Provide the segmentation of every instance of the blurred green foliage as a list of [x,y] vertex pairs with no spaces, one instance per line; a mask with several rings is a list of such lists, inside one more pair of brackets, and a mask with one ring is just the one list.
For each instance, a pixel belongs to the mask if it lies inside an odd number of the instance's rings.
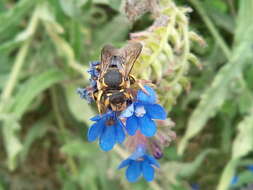
[[[124,1],[116,0],[1,0],[0,5],[0,132],[0,190],[5,189],[25,190],[34,189],[62,189],[66,190],[79,189],[100,190],[115,189],[161,189],[184,190],[191,189],[191,184],[199,184],[200,189],[209,190],[217,189],[222,190],[240,188],[246,184],[253,183],[253,174],[244,168],[253,164],[253,54],[253,0],[181,0],[169,1],[161,0],[161,6],[165,7],[167,2],[171,7],[163,10],[169,19],[168,26],[152,31],[144,43],[151,53],[147,55],[143,54],[136,66],[137,75],[156,82],[161,101],[169,111],[169,116],[176,124],[177,140],[164,150],[164,157],[161,161],[161,169],[157,173],[157,181],[147,184],[143,179],[134,185],[127,182],[122,171],[116,170],[118,164],[125,154],[119,147],[112,153],[101,152],[95,143],[87,143],[86,132],[90,123],[89,118],[95,115],[97,111],[94,105],[89,105],[77,96],[75,88],[88,85],[88,76],[86,72],[89,61],[99,60],[101,47],[108,42],[120,47],[125,44],[129,38],[129,34],[144,30],[151,26],[154,18],[150,13],[143,14],[134,22],[130,22],[124,13]],[[239,183],[234,186],[229,185],[234,174],[239,176]],[[170,68],[176,65],[175,70],[167,77],[163,72],[166,67]],[[197,34],[201,34],[208,45],[204,48],[195,42],[204,43]],[[202,64],[202,70],[187,63],[190,62],[198,64],[198,58]],[[141,63],[145,63],[144,68],[148,72],[143,72]],[[190,14],[186,7],[194,8]],[[184,47],[181,55],[178,47]],[[191,85],[186,77],[186,73],[190,79]],[[171,87],[167,91],[165,87]],[[175,19],[173,24],[173,14]]]

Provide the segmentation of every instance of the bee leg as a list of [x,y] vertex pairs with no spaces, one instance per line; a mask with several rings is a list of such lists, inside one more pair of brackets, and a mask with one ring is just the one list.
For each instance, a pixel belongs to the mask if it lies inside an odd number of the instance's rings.
[[103,110],[101,102],[102,97],[103,93],[103,91],[98,91],[96,103],[97,103],[97,106],[100,114],[104,113],[103,112]]
[[104,105],[107,109],[108,107],[110,104],[110,102],[108,96],[105,100]]
[[141,83],[140,81],[137,81],[137,85],[141,88],[142,91],[148,95],[150,94],[148,92]]
[[130,83],[130,84],[134,84],[136,81],[135,77],[133,75],[129,75]]
[[132,84],[137,83],[137,84],[141,89],[142,91],[148,95],[149,95],[149,94],[142,84],[140,80],[136,80],[136,79],[133,75],[129,75],[131,85]]
[[95,92],[91,92],[93,93],[91,94],[93,99],[96,101],[97,101],[97,95],[98,91],[93,91]]

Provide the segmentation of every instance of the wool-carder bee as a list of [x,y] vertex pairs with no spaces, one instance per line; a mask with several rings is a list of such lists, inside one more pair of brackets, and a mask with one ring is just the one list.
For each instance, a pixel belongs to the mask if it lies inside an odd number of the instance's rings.
[[[132,91],[130,87],[137,82],[134,77],[130,74],[134,64],[140,54],[142,49],[142,44],[135,42],[129,42],[125,47],[121,48],[116,48],[111,45],[105,45],[101,52],[101,63],[96,68],[99,73],[98,77],[96,80],[97,90],[93,92],[93,96],[96,102],[100,114],[105,113],[109,108],[113,111],[120,111],[124,110],[129,103],[133,100],[133,95]],[[142,88],[141,84],[138,85]]]

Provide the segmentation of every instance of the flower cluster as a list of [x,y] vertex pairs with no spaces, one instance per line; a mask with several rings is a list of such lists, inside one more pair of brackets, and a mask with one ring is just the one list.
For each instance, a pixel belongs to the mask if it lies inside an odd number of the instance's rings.
[[101,64],[99,61],[94,61],[90,63],[90,67],[87,72],[90,74],[90,80],[89,78],[90,84],[90,86],[86,88],[79,88],[77,89],[77,93],[79,93],[80,97],[87,100],[90,103],[94,100],[92,96],[93,91],[96,90],[97,86],[96,81],[99,75],[99,71],[97,70],[97,66]]
[[[156,159],[162,158],[162,144],[166,141],[166,137],[158,133],[157,123],[162,120],[166,120],[166,113],[163,107],[157,103],[157,96],[154,90],[149,85],[144,85],[143,88],[131,89],[135,91],[134,98],[127,102],[126,108],[122,111],[113,111],[109,107],[105,113],[97,115],[90,119],[94,122],[88,131],[87,138],[88,136],[88,141],[92,142],[98,140],[100,148],[104,151],[111,151],[116,144],[121,144],[125,141],[126,137],[131,140],[126,142],[126,147],[133,152],[130,156],[119,165],[119,169],[126,167],[126,177],[129,182],[136,182],[142,175],[147,181],[151,181],[154,179],[155,169],[160,167]],[[81,95],[80,96],[90,102],[94,101],[93,92],[97,90],[97,85],[96,81],[99,76],[99,71],[97,68],[100,64],[100,62],[92,62],[88,71],[90,75],[90,86],[86,88],[78,88],[77,92]],[[160,136],[161,140],[157,140]]]

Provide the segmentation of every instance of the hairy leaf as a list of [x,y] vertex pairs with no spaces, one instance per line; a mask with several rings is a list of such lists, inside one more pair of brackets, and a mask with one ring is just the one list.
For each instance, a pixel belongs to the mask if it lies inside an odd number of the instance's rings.
[[25,83],[23,85],[18,92],[14,99],[14,101],[13,105],[11,109],[15,114],[19,119],[22,115],[23,115],[34,98],[40,94],[40,93],[54,84],[61,81],[66,78],[62,71],[52,68],[36,76],[35,76]]
[[77,88],[77,87],[73,85],[69,85],[65,87],[65,92],[68,106],[73,115],[77,120],[82,121],[88,124],[91,124],[90,118],[97,114],[95,112],[91,107],[91,104],[87,104],[89,103],[85,100],[80,98],[80,97],[76,90]]
[[17,164],[17,158],[20,153],[21,152],[23,147],[16,133],[19,131],[20,127],[19,123],[13,118],[8,118],[3,122],[3,126],[2,130],[3,134],[4,143],[6,150],[8,158],[7,161],[7,165],[10,170],[14,170],[16,168]]
[[8,30],[10,30],[10,28],[20,23],[20,21],[28,12],[29,14],[31,9],[37,1],[35,0],[34,1],[28,0],[21,0],[12,8],[8,11],[6,12],[0,13],[0,21],[1,25],[0,30],[0,36],[1,36]]
[[[229,62],[224,66],[223,66],[215,77],[210,87],[208,87],[202,96],[200,101],[197,107],[194,111],[190,118],[185,135],[184,136],[179,145],[179,154],[182,154],[185,149],[187,145],[189,140],[202,130],[206,122],[217,113],[219,109],[222,105],[227,97],[230,89],[233,82],[238,77],[242,70],[248,62],[247,61],[253,58],[252,48],[253,38],[252,31],[253,33],[253,27],[251,23],[253,22],[253,12],[251,11],[253,7],[253,1],[248,0],[241,2],[241,12],[246,15],[251,14],[248,25],[245,24],[245,20],[239,19],[238,30],[237,28],[236,39],[240,39],[234,46],[233,52]],[[241,32],[244,30],[244,33]]]
[[235,169],[239,160],[244,156],[248,154],[251,151],[253,151],[253,107],[252,109],[252,113],[244,118],[239,124],[238,127],[239,132],[233,144],[232,158],[231,159],[226,166],[223,172],[218,186],[218,190],[224,190],[228,188],[231,180],[235,172]]

